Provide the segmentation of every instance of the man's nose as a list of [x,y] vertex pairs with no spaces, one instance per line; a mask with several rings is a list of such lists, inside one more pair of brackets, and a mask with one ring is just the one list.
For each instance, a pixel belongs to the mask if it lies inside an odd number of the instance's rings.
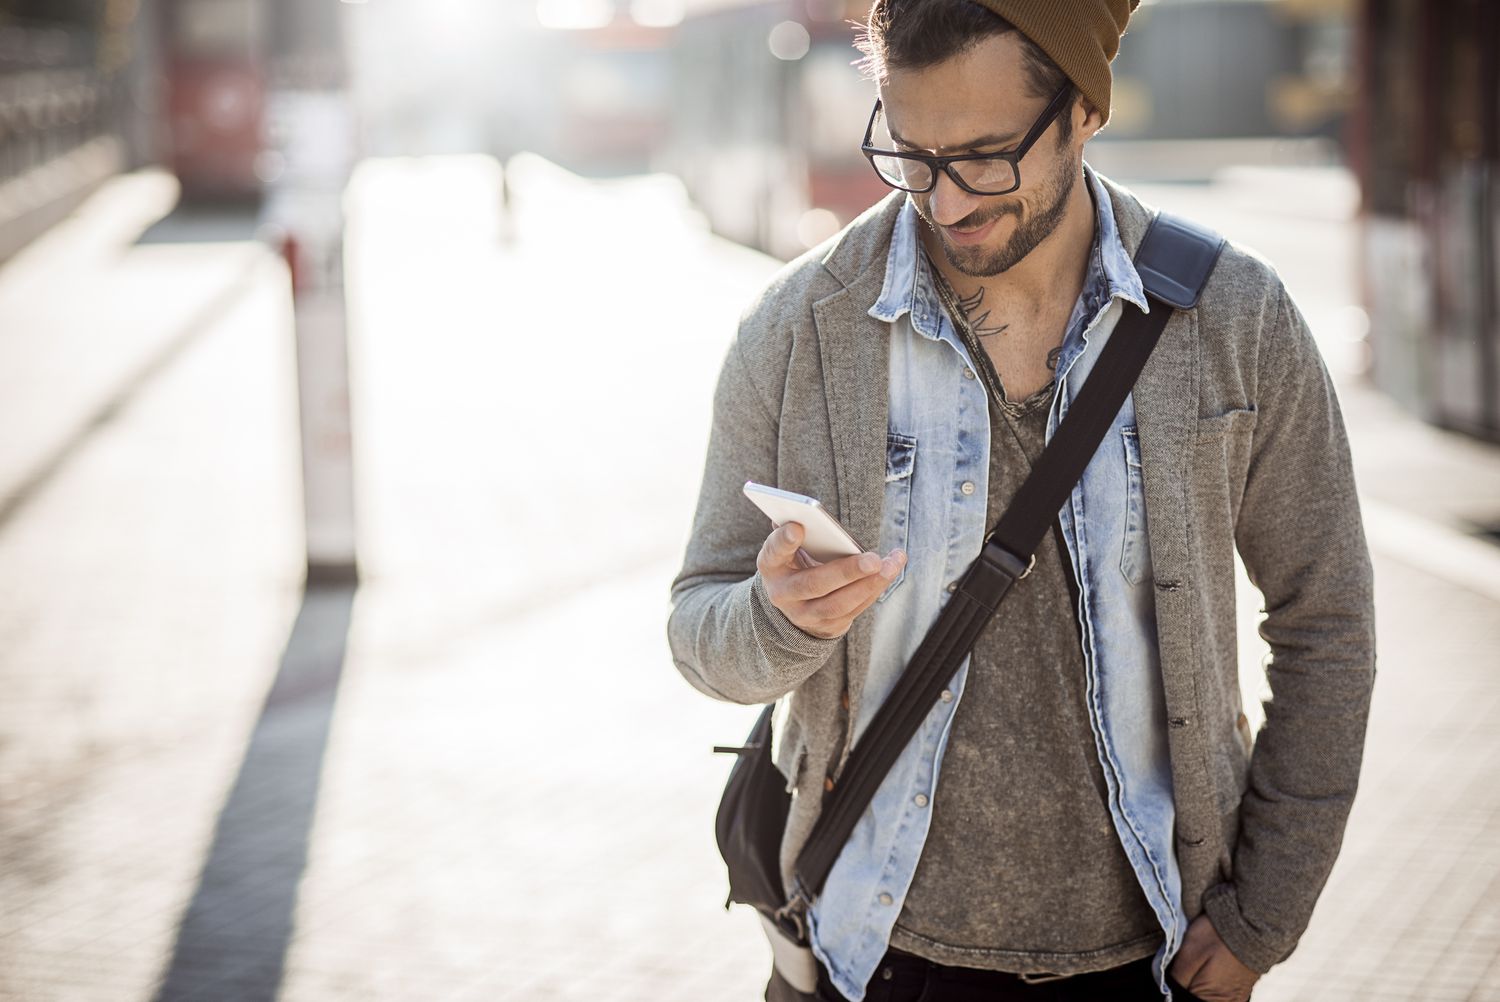
[[929,196],[929,211],[933,220],[939,225],[946,226],[959,222],[973,212],[980,205],[982,197],[966,191],[959,187],[945,171],[939,171],[935,185]]

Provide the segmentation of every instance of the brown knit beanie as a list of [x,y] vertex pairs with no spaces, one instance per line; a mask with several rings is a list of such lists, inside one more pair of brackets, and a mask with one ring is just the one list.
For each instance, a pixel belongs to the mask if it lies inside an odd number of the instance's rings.
[[982,5],[1007,20],[1049,56],[1107,121],[1110,113],[1111,77],[1110,63],[1117,53],[1131,13],[1138,6],[1139,0],[976,0]]

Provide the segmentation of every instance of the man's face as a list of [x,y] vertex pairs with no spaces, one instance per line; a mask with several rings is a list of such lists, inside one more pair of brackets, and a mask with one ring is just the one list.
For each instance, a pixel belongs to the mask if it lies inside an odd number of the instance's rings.
[[[885,120],[895,149],[944,155],[1013,151],[1047,105],[1047,98],[1032,96],[1025,73],[1021,45],[1015,32],[989,39],[942,63],[921,69],[891,69],[880,88]],[[1020,188],[1006,195],[977,195],[961,189],[942,171],[933,190],[911,196],[917,209],[939,241],[947,260],[961,273],[975,277],[996,276],[1020,262],[1054,230],[1064,216],[1070,194],[1081,171],[1083,134],[1076,127],[1071,142],[1059,141],[1064,118],[1082,112],[1070,104],[1020,161]],[[885,146],[885,137],[877,135],[873,142]]]

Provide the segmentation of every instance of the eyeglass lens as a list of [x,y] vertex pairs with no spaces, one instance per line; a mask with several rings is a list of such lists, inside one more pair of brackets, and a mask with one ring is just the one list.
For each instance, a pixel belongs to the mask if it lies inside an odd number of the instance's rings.
[[[978,159],[953,162],[951,167],[971,189],[981,192],[1004,192],[1016,187],[1015,169],[1009,161],[1001,159]],[[932,166],[923,161],[898,157],[875,155],[872,159],[876,169],[887,182],[901,188],[922,191],[933,185]]]

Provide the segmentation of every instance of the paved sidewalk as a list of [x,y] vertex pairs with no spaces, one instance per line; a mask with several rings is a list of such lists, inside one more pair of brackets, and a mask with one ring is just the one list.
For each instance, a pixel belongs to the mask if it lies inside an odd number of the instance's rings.
[[[0,526],[0,1000],[75,1000],[749,1000],[758,998],[769,956],[752,917],[720,908],[725,884],[712,842],[712,813],[729,763],[708,748],[740,738],[757,711],[708,701],[676,676],[664,645],[667,594],[695,498],[714,376],[739,312],[777,263],[709,237],[665,178],[586,184],[531,158],[513,162],[514,215],[500,225],[496,165],[479,157],[368,162],[351,190],[352,365],[364,583],[359,590],[302,590],[293,377],[285,275],[256,244],[165,226],[176,242],[133,242],[171,203],[157,174],[123,177],[100,191],[71,223],[0,270],[0,374],[0,423],[13,430],[0,453],[0,500],[20,497]],[[1500,612],[1500,558],[1472,530],[1500,519],[1500,453],[1415,424],[1341,374],[1376,563],[1381,657],[1365,777],[1342,858],[1300,950],[1257,988],[1256,1000],[1500,999]],[[1347,229],[1335,212],[1285,225],[1256,213],[1253,176],[1216,189],[1160,188],[1154,196],[1240,235],[1276,260],[1340,366],[1349,325]],[[1254,595],[1245,595],[1246,661],[1254,668]],[[89,263],[67,286],[61,263]]]

